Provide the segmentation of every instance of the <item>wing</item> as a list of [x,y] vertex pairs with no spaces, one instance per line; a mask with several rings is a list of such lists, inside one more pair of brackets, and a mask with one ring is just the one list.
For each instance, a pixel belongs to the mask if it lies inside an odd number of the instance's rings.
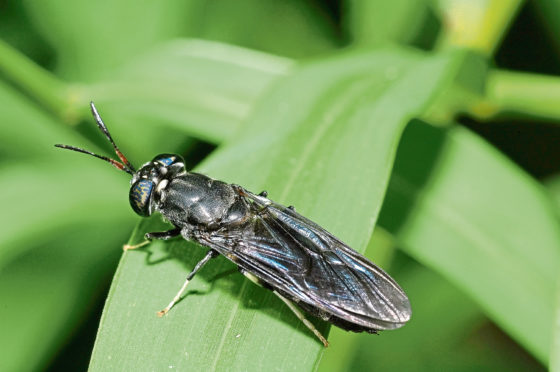
[[409,300],[403,291],[393,279],[381,269],[328,232],[313,222],[300,215],[291,209],[239,188],[240,193],[247,203],[252,215],[247,223],[203,235],[197,238],[201,243],[214,249],[231,260],[244,270],[252,274],[271,287],[295,301],[307,309],[311,308],[315,314],[327,319],[332,318],[342,319],[343,329],[346,321],[359,327],[345,327],[356,330],[381,330],[398,328],[410,319],[411,312]]

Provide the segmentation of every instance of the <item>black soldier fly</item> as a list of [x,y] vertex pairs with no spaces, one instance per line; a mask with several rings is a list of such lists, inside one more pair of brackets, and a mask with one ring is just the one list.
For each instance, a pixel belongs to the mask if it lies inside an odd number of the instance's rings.
[[274,292],[327,347],[328,342],[295,305],[320,318],[348,331],[376,333],[380,330],[396,329],[404,325],[411,317],[410,303],[405,293],[388,274],[321,227],[296,212],[293,207],[285,207],[268,199],[265,191],[255,194],[238,185],[225,183],[197,173],[186,171],[182,156],[171,154],[160,154],[137,171],[117,147],[92,102],[91,109],[98,126],[112,145],[120,161],[108,158],[77,147],[62,145],[55,146],[91,155],[106,161],[132,176],[129,198],[132,208],[138,215],[146,217],[157,211],[175,227],[168,231],[146,233],[144,243],[133,246],[125,245],[125,250],[143,246],[153,239],[167,240],[179,235],[209,248],[205,257],[198,262],[175,297],[158,315],[164,316],[181,297],[192,278],[211,259],[221,254],[236,264],[241,272],[251,280]]

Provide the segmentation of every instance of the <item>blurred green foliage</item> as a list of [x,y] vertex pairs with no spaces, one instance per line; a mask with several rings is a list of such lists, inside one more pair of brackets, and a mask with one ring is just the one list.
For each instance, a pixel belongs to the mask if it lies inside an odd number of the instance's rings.
[[[103,370],[313,370],[326,371],[387,370],[519,370],[560,369],[560,343],[558,287],[560,256],[559,201],[560,77],[560,43],[558,1],[542,0],[527,4],[512,0],[369,1],[177,0],[163,2],[55,1],[8,1],[0,5],[0,191],[0,371],[80,369]],[[183,240],[153,243],[144,251],[121,254],[120,248],[128,239],[137,243],[145,232],[164,228],[158,216],[139,222],[127,204],[128,179],[101,162],[53,149],[53,143],[67,143],[110,155],[111,149],[91,122],[87,106],[93,99],[119,145],[135,165],[163,152],[180,152],[196,170],[256,191],[267,188],[272,199],[295,207],[386,268],[410,295],[414,316],[404,328],[378,336],[347,333],[332,326],[326,351],[274,296],[244,279],[223,257],[198,275],[186,297],[166,318],[158,319],[154,313],[167,303],[204,250]],[[540,43],[521,38],[524,21],[532,24]],[[546,159],[526,149],[555,148]],[[498,143],[507,156],[471,129]],[[97,311],[106,299],[102,319]],[[316,321],[326,334],[330,326]],[[513,139],[516,130],[527,134]]]

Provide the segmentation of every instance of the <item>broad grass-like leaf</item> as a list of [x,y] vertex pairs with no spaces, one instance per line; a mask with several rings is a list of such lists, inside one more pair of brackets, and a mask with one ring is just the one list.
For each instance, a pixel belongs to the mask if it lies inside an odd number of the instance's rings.
[[[0,342],[5,352],[0,360],[0,370],[32,370],[42,367],[68,338],[100,289],[100,281],[113,270],[114,260],[131,226],[133,214],[127,203],[128,182],[124,173],[117,172],[106,164],[83,156],[53,148],[54,143],[64,143],[82,146],[103,154],[95,144],[85,140],[75,130],[58,122],[10,86],[1,83],[0,98],[5,107],[0,112],[0,120],[5,123],[0,140],[1,164],[0,201],[9,213],[4,213],[0,219],[2,230],[0,241],[0,279],[5,285],[0,287],[2,302],[7,304],[4,319],[11,319],[10,326],[3,327]],[[137,94],[141,79],[152,94],[147,98],[161,104],[167,97],[159,98],[148,82],[157,78],[170,84],[180,81],[186,68],[191,79],[184,78],[186,89],[202,91],[201,81],[221,76],[223,90],[216,84],[211,91],[232,97],[234,89],[249,105],[275,75],[274,67],[283,67],[286,60],[238,48],[198,41],[185,43],[175,42],[148,54],[126,69],[128,75],[120,74],[122,81],[134,81],[136,85],[128,91],[130,102],[138,103],[132,91]],[[112,97],[106,101],[100,100],[98,106],[111,129],[125,128],[124,132],[112,131],[125,151],[132,148],[125,139],[135,143],[142,134],[147,137],[138,156],[132,154],[135,165],[144,160],[144,156],[165,141],[149,133],[151,129],[166,136],[166,151],[175,150],[181,141],[180,149],[186,149],[188,127],[180,127],[181,136],[151,125],[149,119],[127,120],[127,104]],[[106,145],[93,124],[89,112],[84,110],[88,121],[83,125],[94,138]],[[168,75],[149,76],[150,69],[159,61],[168,63],[164,67]],[[216,133],[226,136],[225,127],[207,126]],[[104,84],[83,87],[78,92],[92,91]],[[140,114],[147,114],[154,105],[143,107],[140,101]],[[97,96],[88,94],[81,95],[84,104]],[[114,114],[105,116],[105,104],[111,108],[113,102]],[[227,80],[228,74],[246,78],[244,82],[234,79]],[[236,127],[239,118],[232,114],[230,127]],[[33,345],[33,356],[26,356],[28,349],[23,345]],[[214,117],[203,114],[202,122],[206,124]],[[10,315],[18,305],[23,307],[18,314]],[[203,105],[197,101],[187,109]],[[173,119],[178,119],[186,110],[177,113]],[[164,107],[170,112],[173,101]],[[80,234],[89,241],[79,241]],[[231,59],[225,63],[226,53]],[[191,94],[183,102],[190,102]],[[157,113],[167,111],[159,107]],[[245,71],[255,72],[250,77]]]
[[141,53],[148,48],[171,37],[179,37],[184,29],[185,15],[189,14],[195,4],[178,0],[172,0],[164,2],[147,2],[140,6],[133,0],[114,2],[105,0],[95,1],[80,0],[69,2],[62,0],[54,0],[47,2],[24,2],[25,8],[37,29],[57,52],[57,74],[67,79],[82,81],[95,81],[133,56]]
[[560,174],[558,174],[545,180],[545,185],[548,191],[552,198],[556,203],[557,209],[560,216]]
[[468,131],[458,127],[443,133],[424,124],[419,123],[409,127],[403,139],[380,220],[380,224],[395,234],[406,252],[427,266],[439,272],[475,299],[492,319],[542,362],[547,363],[551,343],[555,303],[555,291],[560,261],[560,232],[554,206],[542,187],[489,145]]
[[0,122],[2,122],[2,134],[0,138],[0,162],[5,163],[9,161],[27,161],[31,159],[42,158],[44,159],[54,153],[52,145],[58,141],[77,141],[82,138],[72,131],[64,128],[46,113],[37,107],[27,98],[4,81],[0,81],[0,101],[4,105],[4,109],[0,111]]
[[333,343],[339,341],[340,334],[346,338],[351,337],[355,340],[346,363],[340,364],[330,356],[337,353],[336,348],[329,348],[321,360],[320,372],[365,371],[371,370],[419,372],[426,371],[470,371],[474,370],[509,371],[541,371],[540,366],[518,349],[514,355],[509,348],[495,346],[504,336],[498,332],[482,313],[479,305],[463,291],[453,285],[443,277],[424,267],[407,260],[405,266],[400,265],[398,257],[394,266],[400,266],[394,274],[399,283],[406,289],[413,306],[413,318],[406,326],[394,332],[384,332],[378,337],[361,334],[355,335],[333,328],[331,334]]
[[2,321],[0,336],[0,371],[31,371],[43,368],[73,333],[88,312],[115,266],[115,256],[133,221],[121,188],[127,185],[126,178],[103,163],[96,161],[90,162],[84,157],[55,149],[53,145],[59,142],[82,145],[83,139],[72,130],[58,123],[29,100],[4,83],[0,83],[0,100],[4,106],[0,113],[0,120],[3,124],[0,140],[0,201],[4,212],[0,214],[0,317]]
[[[327,17],[308,16],[313,7],[303,2],[279,2],[271,0],[238,0],[234,2],[208,2],[204,0],[173,0],[144,3],[140,6],[133,0],[122,0],[117,3],[105,0],[96,1],[78,0],[70,2],[63,0],[55,0],[47,2],[25,2],[24,6],[37,29],[57,52],[57,74],[69,80],[93,82],[106,77],[112,71],[155,45],[177,37],[196,37],[227,42],[285,55],[302,57],[331,49],[337,44],[335,31]],[[246,28],[249,23],[252,27],[249,33]]]
[[236,45],[241,45],[254,49],[296,58],[300,58],[323,53],[336,47],[340,42],[342,37],[338,32],[336,23],[332,19],[328,12],[322,11],[323,5],[305,1],[248,0],[222,1],[190,0],[190,4],[196,4],[188,15],[192,22],[186,22],[191,26],[187,36],[215,40]]
[[[406,327],[394,332],[383,332],[380,337],[346,334],[356,338],[351,353],[350,362],[342,365],[340,369],[334,369],[330,366],[337,363],[328,355],[337,352],[335,348],[327,350],[321,364],[320,372],[351,371],[369,370],[376,366],[385,366],[393,371],[416,371],[457,369],[461,362],[456,350],[461,347],[466,333],[482,321],[483,317],[475,303],[439,276],[418,265],[409,265],[406,271],[397,272],[399,284],[405,288],[413,306],[413,318]],[[403,350],[415,350],[420,349],[403,357]]]
[[560,371],[560,289],[557,285],[556,296],[555,321],[553,331],[553,337],[550,358],[550,370],[555,372]]
[[[560,371],[560,274],[557,282],[556,293],[555,321],[553,331],[553,337],[550,355],[550,361],[549,366],[551,371]],[[551,177],[545,181],[545,185],[549,193],[555,202],[556,206],[557,215],[560,216],[560,175],[556,175]]]
[[[119,128],[125,139],[138,130],[139,123],[155,125],[160,133],[166,128],[187,133],[192,136],[216,143],[224,141],[234,133],[242,119],[246,118],[250,109],[261,94],[276,78],[286,75],[293,64],[291,60],[247,49],[209,41],[181,39],[169,42],[158,47],[129,63],[117,71],[107,80],[84,88],[82,92],[83,101],[94,100],[99,107],[103,107],[105,116],[111,117],[113,111],[121,123],[128,123],[129,127]],[[136,141],[141,140],[138,136],[132,135]]]
[[[123,179],[108,177],[102,188],[97,187],[96,172],[97,167],[85,168],[78,168],[77,162],[59,163],[51,162],[36,162],[29,166],[0,166],[0,171],[3,176],[0,180],[0,201],[11,213],[1,214],[0,221],[3,227],[3,233],[0,237],[0,269],[23,250],[33,247],[31,242],[36,240],[39,235],[44,238],[57,236],[59,228],[79,222],[93,222],[102,220],[110,210],[113,219],[130,220],[131,214],[127,208],[125,191],[118,193],[121,188],[126,188],[128,183]],[[33,203],[22,203],[21,201],[31,197],[35,198]],[[85,187],[76,187],[76,178],[83,182]],[[75,176],[75,180],[61,181]],[[123,209],[113,211],[118,206]],[[54,169],[48,167],[56,165]],[[108,170],[106,165],[103,170]]]
[[[480,309],[530,352],[560,371],[558,311],[559,205],[548,200],[539,184],[465,129],[437,130],[415,122],[398,141],[409,118],[416,117],[433,125],[449,125],[461,113],[484,122],[498,114],[501,118],[540,117],[556,126],[558,79],[549,76],[485,69],[523,1],[399,0],[388,2],[374,0],[310,1],[242,0],[232,1],[178,0],[141,4],[131,1],[6,1],[0,15],[0,123],[0,204],[4,210],[0,220],[0,371],[24,371],[58,368],[77,359],[76,347],[88,354],[90,341],[78,328],[109,279],[133,219],[126,198],[128,191],[126,175],[98,161],[52,148],[58,142],[81,146],[109,156],[113,152],[92,123],[87,102],[94,100],[122,150],[138,165],[160,152],[180,152],[194,165],[211,148],[199,140],[223,146],[196,169],[258,191],[266,187],[274,200],[293,205],[363,252],[367,241],[367,254],[386,268],[391,256],[391,272],[411,297],[414,316],[405,328],[376,337],[337,331],[322,365],[338,371],[368,369],[536,370],[540,367],[479,315]],[[243,278],[225,258],[216,259],[197,276],[184,300],[163,320],[153,313],[166,305],[204,250],[196,245],[180,241],[151,244],[145,251],[126,253],[114,282],[91,363],[92,370],[307,370],[317,366],[323,348],[281,302]],[[559,0],[542,0],[525,8],[508,41],[496,61],[536,72],[555,72],[549,46],[559,46],[559,33],[550,32],[551,39],[527,45],[521,31],[528,20],[537,35],[559,28]],[[349,54],[337,49],[338,58],[316,54],[348,44],[368,46],[390,40],[429,48],[437,32],[441,38],[431,57],[395,49]],[[378,254],[377,233],[370,237],[382,201],[381,224],[392,234],[383,256]],[[317,61],[296,70],[293,61],[233,46],[238,45],[297,58],[317,55]],[[417,260],[451,280],[464,294],[392,249],[402,245]],[[142,221],[130,241],[140,242],[143,232],[166,229],[157,217]],[[478,56],[442,55],[442,50],[477,49]],[[232,45],[172,38],[189,36],[223,41]],[[398,143],[398,159],[391,183],[388,179]],[[533,52],[546,57],[545,62],[522,55]],[[548,190],[557,197],[559,188],[551,181]],[[329,332],[326,324],[316,321],[323,332]],[[62,347],[72,337],[71,350]]]
[[392,1],[376,0],[346,0],[346,7],[348,10],[348,14],[345,20],[354,43],[362,45],[377,45],[388,42],[409,43],[415,40],[421,33],[422,27],[426,25],[426,21],[429,15],[430,7],[429,1],[423,0],[396,0]]
[[[15,244],[23,253],[0,269],[0,288],[2,328],[0,335],[0,370],[5,371],[34,371],[41,370],[68,340],[90,312],[95,302],[102,295],[105,284],[114,269],[115,256],[119,254],[118,243],[124,239],[132,223],[124,221],[116,215],[106,215],[103,221],[80,221],[59,226],[54,233],[44,233],[32,228],[27,232],[31,235],[26,241]],[[81,220],[80,215],[75,215],[77,220]],[[117,225],[121,229],[113,229]]]
[[[0,84],[0,99],[6,105],[6,109],[0,111],[0,121],[6,123],[0,143],[0,151],[4,156],[4,162],[0,162],[0,202],[8,213],[0,214],[0,223],[2,230],[0,237],[0,268],[33,244],[22,244],[29,243],[38,239],[55,236],[60,228],[69,224],[83,223],[102,220],[108,210],[118,205],[126,208],[127,204],[118,189],[127,183],[118,172],[107,172],[107,165],[96,162],[90,166],[84,167],[84,159],[54,148],[55,143],[69,143],[78,144],[83,141],[76,133],[55,122],[47,115],[31,105],[29,100],[16,93],[8,86]],[[113,217],[125,220],[133,215],[130,211],[118,209],[112,213]],[[98,182],[102,183],[104,187],[98,187]],[[10,158],[12,162],[5,161]]]
[[[284,80],[261,102],[241,132],[198,169],[214,177],[241,184],[257,192],[266,186],[273,200],[296,205],[299,211],[320,223],[359,250],[363,251],[372,231],[390,173],[394,154],[402,130],[411,117],[421,112],[429,103],[436,89],[449,81],[448,73],[455,60],[452,56],[428,57],[394,48],[373,52],[355,52],[308,65]],[[214,261],[194,280],[186,297],[162,320],[154,314],[169,301],[188,272],[205,251],[192,244],[177,241],[169,244],[153,243],[148,249],[151,255],[131,251],[124,256],[114,281],[103,316],[90,367],[92,371],[111,369],[157,369],[170,368],[202,370],[310,370],[317,362],[323,347],[271,293],[254,285],[235,272],[235,266],[221,257]],[[156,218],[141,223],[134,241],[144,232],[163,228]],[[175,259],[149,265],[169,255]]]
[[544,22],[544,28],[548,33],[553,44],[555,48],[555,52],[560,56],[560,3],[556,0],[541,0],[531,5],[537,10],[540,20],[541,18]]

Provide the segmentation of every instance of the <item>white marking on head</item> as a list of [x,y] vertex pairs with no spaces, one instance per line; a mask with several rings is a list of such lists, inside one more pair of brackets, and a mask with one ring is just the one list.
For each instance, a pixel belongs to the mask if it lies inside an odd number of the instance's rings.
[[163,180],[159,182],[156,188],[156,192],[159,193],[164,190],[167,186],[168,185],[168,181],[167,179],[163,179]]

